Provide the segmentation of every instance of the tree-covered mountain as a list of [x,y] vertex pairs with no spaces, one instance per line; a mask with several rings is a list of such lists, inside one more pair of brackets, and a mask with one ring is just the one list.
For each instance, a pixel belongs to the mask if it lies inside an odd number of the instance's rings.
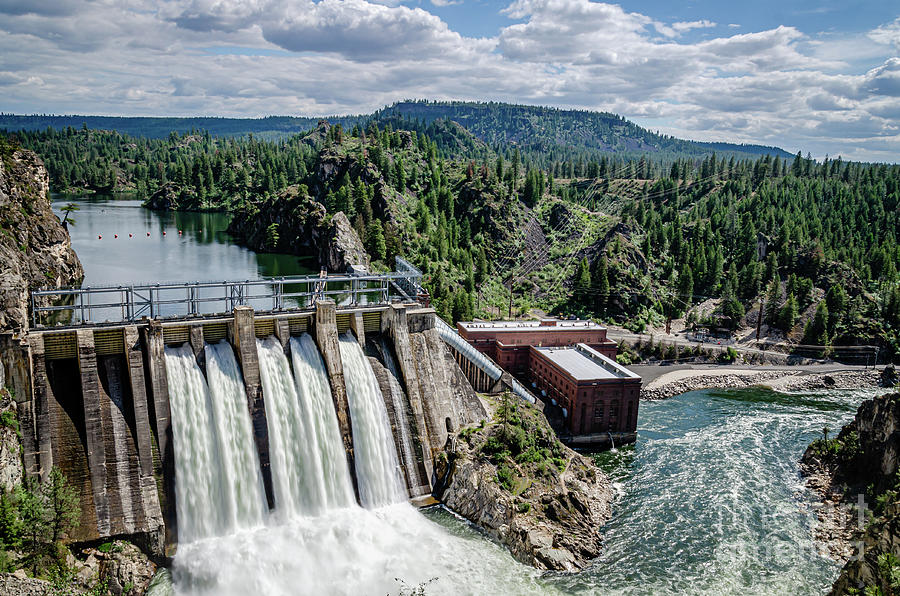
[[[420,134],[437,121],[456,123],[470,132],[474,137],[501,152],[515,144],[526,159],[548,167],[555,162],[585,163],[600,160],[603,155],[615,154],[626,159],[636,159],[645,154],[667,162],[678,157],[700,157],[713,153],[743,157],[765,155],[791,157],[784,150],[774,147],[725,143],[708,143],[683,140],[649,131],[621,117],[611,113],[489,102],[438,102],[422,100],[398,102],[368,115],[330,116],[327,120],[348,130],[357,124],[364,127],[374,120],[382,128],[390,123],[394,129],[415,130]],[[180,118],[28,115],[0,114],[0,131],[43,131],[49,128],[60,130],[70,127],[115,131],[128,136],[164,139],[174,132],[181,135],[204,131],[215,137],[240,137],[252,134],[263,139],[276,140],[307,131],[315,127],[320,118],[277,116],[253,119],[200,117]],[[473,146],[456,146],[457,156],[473,157]],[[431,134],[440,145],[438,135]]]
[[[351,128],[323,123],[309,133],[275,141],[174,133],[165,139],[134,138],[114,132],[77,129],[19,133],[20,143],[45,157],[54,189],[133,190],[157,208],[226,210],[235,214],[234,232],[258,250],[300,250],[290,241],[312,203],[320,205],[328,218],[342,211],[356,230],[377,267],[388,267],[394,254],[404,255],[423,269],[435,306],[447,319],[506,316],[507,311],[573,312],[638,328],[683,317],[690,323],[755,331],[760,302],[763,306],[762,332],[771,339],[820,345],[878,344],[890,358],[900,353],[900,245],[900,166],[764,156],[756,159],[679,157],[666,164],[643,156],[635,161],[606,156],[585,162],[553,161],[546,169],[515,145],[491,147],[457,124],[442,119],[426,122],[393,116]],[[399,119],[416,126],[393,127]]]
[[478,138],[495,147],[502,147],[511,144],[518,146],[521,152],[533,155],[545,166],[556,161],[600,159],[601,154],[613,153],[628,157],[650,154],[660,158],[672,158],[682,156],[703,156],[714,152],[745,157],[765,155],[792,157],[788,152],[776,147],[722,143],[708,143],[684,140],[652,132],[612,113],[490,102],[426,101],[428,100],[398,102],[375,113],[374,117],[380,121],[392,116],[429,124],[437,120],[450,120],[458,123]]

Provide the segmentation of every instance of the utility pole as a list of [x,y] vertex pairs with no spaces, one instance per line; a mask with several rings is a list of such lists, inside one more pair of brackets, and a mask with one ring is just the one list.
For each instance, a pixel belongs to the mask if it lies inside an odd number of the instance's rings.
[[511,277],[509,284],[509,300],[508,315],[508,319],[511,320],[512,318],[511,313],[513,298],[513,291],[512,293],[513,281]]
[[760,338],[761,330],[761,326],[763,315],[763,301],[761,297],[760,301],[758,318],[756,334],[756,341],[759,342]]

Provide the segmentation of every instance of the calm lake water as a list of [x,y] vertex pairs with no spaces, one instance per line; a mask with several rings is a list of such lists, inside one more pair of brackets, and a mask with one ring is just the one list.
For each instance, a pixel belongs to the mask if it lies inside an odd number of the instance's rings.
[[[403,508],[337,510],[328,516],[294,519],[280,525],[193,544],[178,551],[176,574],[183,578],[160,588],[182,592],[291,594],[295,593],[396,594],[401,589],[395,577],[412,587],[435,578],[426,588],[426,594],[824,594],[838,573],[839,565],[817,553],[812,537],[812,498],[799,476],[798,461],[808,443],[820,435],[823,425],[836,430],[851,419],[861,400],[874,394],[870,391],[831,391],[789,396],[757,388],[734,391],[697,391],[663,401],[641,403],[637,444],[596,457],[615,483],[618,492],[612,520],[603,528],[604,552],[591,568],[578,575],[542,574],[519,563],[468,524],[441,509],[419,514]],[[233,245],[225,233],[228,218],[220,214],[150,212],[136,200],[97,197],[74,200],[82,207],[70,232],[86,272],[85,285],[168,280],[232,280],[308,273],[305,263],[290,255],[262,255]],[[56,210],[68,199],[59,197],[53,202]]]
[[248,280],[315,273],[316,263],[286,254],[257,253],[236,245],[226,232],[230,217],[224,213],[159,212],[146,209],[132,195],[80,197],[56,195],[51,202],[56,213],[68,202],[76,203],[81,210],[73,214],[76,224],[69,227],[72,243],[85,269],[84,286],[153,282]]

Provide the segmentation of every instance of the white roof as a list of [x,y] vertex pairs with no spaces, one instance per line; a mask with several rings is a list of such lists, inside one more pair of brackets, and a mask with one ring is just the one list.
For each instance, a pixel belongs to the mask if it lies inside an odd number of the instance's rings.
[[580,381],[611,379],[634,379],[640,377],[626,368],[620,365],[613,360],[584,344],[579,344],[574,347],[535,347],[536,350],[570,374],[575,380]]
[[589,320],[564,320],[552,319],[552,324],[546,324],[542,325],[540,321],[536,320],[522,321],[482,321],[458,322],[457,324],[466,330],[475,331],[483,330],[500,331],[545,331],[560,330],[560,329],[576,331],[577,330],[595,330],[604,329],[606,328]]

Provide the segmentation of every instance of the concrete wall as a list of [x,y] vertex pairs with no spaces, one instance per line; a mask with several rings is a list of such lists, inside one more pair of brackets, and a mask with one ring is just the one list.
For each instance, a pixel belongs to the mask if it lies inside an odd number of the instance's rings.
[[241,366],[251,419],[269,508],[274,508],[274,492],[272,481],[268,442],[268,431],[262,385],[260,380],[259,363],[256,340],[253,308],[246,306],[239,306],[234,309],[234,318],[229,328],[229,335]]
[[314,326],[314,338],[325,363],[338,422],[347,458],[348,468],[350,473],[358,501],[359,495],[354,459],[352,427],[352,422],[350,417],[346,386],[339,347],[335,303],[330,300],[316,301],[316,306]]

